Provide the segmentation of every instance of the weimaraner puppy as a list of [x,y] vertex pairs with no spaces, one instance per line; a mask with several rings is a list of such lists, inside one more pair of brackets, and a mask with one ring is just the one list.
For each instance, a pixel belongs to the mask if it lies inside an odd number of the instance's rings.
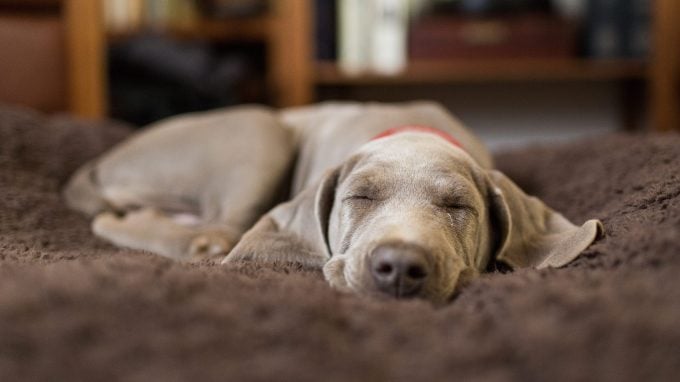
[[[603,230],[599,221],[591,219],[578,227],[534,197],[528,196],[504,175],[492,168],[492,158],[480,142],[442,107],[429,101],[397,104],[329,103],[281,111],[249,106],[175,118],[151,127],[79,170],[64,191],[70,206],[96,216],[93,225],[94,232],[118,245],[147,250],[180,260],[194,260],[212,256],[230,261],[291,262],[322,269],[326,280],[337,289],[368,294],[424,298],[434,302],[448,301],[457,289],[498,262],[511,267],[560,267],[575,259]],[[277,193],[288,178],[292,182],[291,198],[260,217],[275,202]]]

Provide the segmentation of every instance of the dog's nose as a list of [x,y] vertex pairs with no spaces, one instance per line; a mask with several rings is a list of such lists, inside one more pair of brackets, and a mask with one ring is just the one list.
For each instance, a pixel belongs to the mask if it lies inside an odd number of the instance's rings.
[[420,292],[430,272],[429,265],[427,259],[427,252],[422,248],[416,245],[394,244],[387,244],[376,247],[369,257],[369,265],[373,279],[378,289],[382,292],[398,298],[415,296]]

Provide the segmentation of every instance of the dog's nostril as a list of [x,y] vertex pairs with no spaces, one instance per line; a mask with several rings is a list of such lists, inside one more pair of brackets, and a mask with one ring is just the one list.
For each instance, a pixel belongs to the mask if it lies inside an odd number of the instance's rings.
[[385,275],[385,276],[389,275],[393,272],[394,268],[391,264],[382,262],[384,263],[379,264],[377,268],[375,269],[378,274]]
[[427,275],[427,273],[425,269],[420,265],[412,265],[408,267],[406,274],[409,278],[416,280],[424,279]]

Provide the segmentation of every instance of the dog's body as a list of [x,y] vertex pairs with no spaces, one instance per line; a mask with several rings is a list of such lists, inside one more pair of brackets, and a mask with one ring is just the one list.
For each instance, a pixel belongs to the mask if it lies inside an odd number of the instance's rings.
[[[596,238],[601,224],[593,219],[579,228],[524,193],[501,174],[493,170],[490,156],[481,143],[441,107],[428,101],[404,104],[331,103],[276,112],[260,107],[244,107],[177,118],[163,122],[130,139],[76,173],[65,191],[70,206],[95,216],[93,232],[119,245],[146,250],[180,260],[194,260],[212,256],[226,256],[225,261],[245,260],[295,262],[323,268],[327,280],[338,289],[398,296],[420,296],[435,301],[446,301],[460,284],[484,271],[491,260],[503,261],[511,266],[560,266],[572,260]],[[292,165],[291,199],[270,211],[253,224],[275,202],[277,190],[286,182]],[[414,129],[372,140],[390,128],[411,125],[424,126],[442,135]],[[188,224],[179,222],[178,214],[196,217]],[[120,218],[111,211],[125,214]]]

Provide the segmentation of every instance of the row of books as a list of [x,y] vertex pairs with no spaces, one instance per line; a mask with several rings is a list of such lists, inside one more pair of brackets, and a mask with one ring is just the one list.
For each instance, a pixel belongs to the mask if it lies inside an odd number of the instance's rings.
[[116,33],[122,33],[136,31],[142,29],[162,30],[171,29],[180,29],[193,26],[205,17],[215,19],[252,16],[266,11],[268,0],[104,0],[104,8],[106,24],[109,31]]
[[112,32],[120,33],[139,30],[144,28],[155,29],[164,29],[174,27],[180,27],[192,24],[196,21],[198,13],[195,2],[183,0],[167,0],[163,1],[151,0],[104,0],[104,10],[107,29]]
[[586,29],[585,52],[587,56],[602,58],[625,57],[644,57],[649,53],[651,40],[651,18],[652,0],[588,0],[586,10],[587,14]]
[[506,58],[549,58],[583,56],[596,58],[643,57],[649,52],[651,0],[515,0],[497,1],[465,0],[315,0],[317,60],[336,60],[343,71],[350,75],[370,72],[389,75],[403,70],[410,59],[483,59]]

